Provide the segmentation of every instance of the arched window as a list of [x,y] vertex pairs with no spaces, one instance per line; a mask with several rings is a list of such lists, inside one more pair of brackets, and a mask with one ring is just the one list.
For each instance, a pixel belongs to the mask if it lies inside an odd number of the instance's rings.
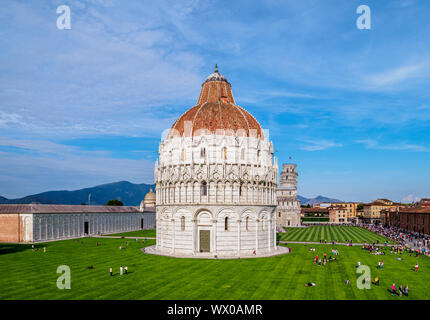
[[241,182],[239,186],[239,196],[242,196],[242,187],[243,183]]
[[201,158],[205,158],[206,152],[205,148],[203,148],[202,147],[201,152],[200,154]]
[[185,151],[186,150],[182,149],[181,157],[182,161],[185,161]]
[[244,160],[245,158],[245,150],[246,149],[242,148],[241,153],[241,160]]
[[183,215],[181,218],[181,231],[185,231],[185,218]]
[[250,230],[249,229],[249,217],[246,217],[246,231]]
[[229,230],[229,221],[228,217],[225,217],[225,227],[224,225],[225,231],[227,231]]
[[222,150],[222,158],[223,160],[227,160],[227,147],[223,147]]
[[260,150],[257,150],[257,159],[259,162],[260,158],[260,152],[261,154]]
[[207,183],[205,182],[203,182],[201,188],[201,194],[204,196],[208,195],[207,194]]

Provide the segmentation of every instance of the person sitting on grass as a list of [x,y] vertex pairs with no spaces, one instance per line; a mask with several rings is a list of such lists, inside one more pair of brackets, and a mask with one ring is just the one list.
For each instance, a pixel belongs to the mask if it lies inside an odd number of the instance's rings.
[[307,287],[312,287],[317,285],[314,283],[309,282],[304,285]]
[[350,280],[348,278],[346,281],[347,286],[348,285],[350,285]]

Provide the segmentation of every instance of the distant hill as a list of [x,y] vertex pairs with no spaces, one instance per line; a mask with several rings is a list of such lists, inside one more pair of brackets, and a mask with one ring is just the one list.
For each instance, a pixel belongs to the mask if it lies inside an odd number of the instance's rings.
[[0,204],[27,204],[31,203],[52,204],[65,204],[78,205],[88,202],[88,196],[91,192],[91,205],[103,205],[108,201],[112,199],[117,199],[122,201],[124,205],[131,206],[139,205],[146,194],[151,188],[155,191],[154,185],[144,184],[134,184],[127,181],[122,181],[71,191],[50,191],[24,197],[17,199],[8,199],[0,196]]
[[301,205],[305,205],[309,204],[312,205],[321,203],[326,202],[331,202],[329,203],[338,202],[342,202],[341,200],[325,197],[320,195],[314,198],[306,198],[299,195],[297,196],[301,203]]
[[[8,199],[0,196],[0,204],[27,204],[31,203],[52,204],[75,204],[88,203],[88,196],[91,192],[91,204],[96,205],[103,205],[108,201],[112,199],[117,199],[122,201],[124,205],[131,206],[139,205],[148,191],[152,188],[155,191],[154,185],[144,184],[134,184],[127,181],[122,181],[71,191],[50,191],[24,197],[17,199]],[[314,198],[307,198],[297,195],[302,205],[312,205],[324,202],[342,202],[339,200],[322,196],[318,196]]]

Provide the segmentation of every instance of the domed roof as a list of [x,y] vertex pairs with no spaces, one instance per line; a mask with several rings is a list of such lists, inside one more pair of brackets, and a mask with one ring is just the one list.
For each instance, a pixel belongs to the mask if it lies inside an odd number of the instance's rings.
[[258,122],[251,114],[241,107],[236,105],[234,99],[231,89],[231,85],[223,75],[218,72],[217,66],[215,66],[215,72],[208,76],[203,84],[197,104],[184,113],[173,125],[166,139],[174,137],[188,136],[188,137],[214,133],[218,134],[235,135],[253,137],[264,139],[264,134],[262,129]]
[[144,203],[153,202],[157,201],[156,200],[156,194],[153,192],[152,187],[149,192],[145,195],[144,199]]
[[216,64],[214,73],[210,74],[206,79],[204,82],[205,83],[211,81],[223,81],[228,83],[227,79],[221,74],[218,72],[218,68]]

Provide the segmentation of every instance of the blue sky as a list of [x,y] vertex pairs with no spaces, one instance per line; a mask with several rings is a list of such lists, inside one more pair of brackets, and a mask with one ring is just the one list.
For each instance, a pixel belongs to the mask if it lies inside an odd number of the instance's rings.
[[[252,113],[264,128],[269,130],[281,165],[292,157],[299,170],[299,194],[310,197],[321,194],[343,200],[368,201],[381,197],[404,201],[430,196],[430,25],[428,21],[430,2],[417,0],[371,1],[367,0],[237,1],[126,1],[105,0],[17,1],[3,0],[0,16],[0,195],[11,198],[49,190],[74,189],[121,180],[150,184],[153,180],[153,168],[162,131],[167,128],[187,109],[196,103],[202,81],[212,71],[215,63],[231,83],[236,102]],[[372,30],[358,30],[356,8],[363,4],[371,6]],[[72,30],[58,30],[56,8],[63,3],[71,8]]]

